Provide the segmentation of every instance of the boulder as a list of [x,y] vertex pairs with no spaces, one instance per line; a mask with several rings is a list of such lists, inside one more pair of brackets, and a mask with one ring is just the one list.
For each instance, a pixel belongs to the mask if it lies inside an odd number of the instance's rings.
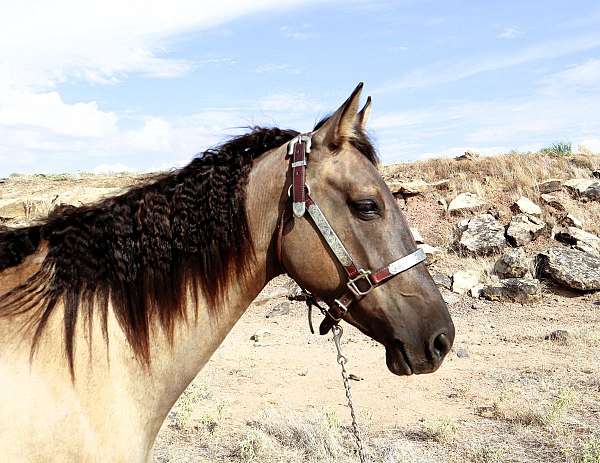
[[443,288],[450,290],[452,285],[452,280],[450,277],[443,273],[436,271],[432,271],[431,274],[433,280],[438,287]]
[[554,237],[556,240],[566,244],[574,246],[586,252],[589,252],[593,254],[600,254],[600,237],[576,227],[568,226],[569,227],[560,228],[555,231]]
[[415,243],[420,244],[424,243],[422,236],[417,228],[411,227],[410,226],[410,230],[413,237],[415,241]]
[[279,304],[278,304],[267,312],[265,315],[266,318],[271,318],[279,316],[281,316],[289,314],[291,307],[291,306],[290,302],[285,301]]
[[443,251],[440,249],[425,243],[417,244],[417,248],[422,249],[426,256],[426,265],[428,265],[435,262]]
[[552,341],[556,342],[560,344],[567,344],[569,336],[569,335],[568,331],[560,329],[558,329],[544,336],[544,340]]
[[463,212],[475,210],[481,208],[487,203],[476,194],[468,192],[460,194],[453,199],[450,203],[448,207],[448,212],[452,214],[458,214]]
[[506,251],[494,265],[494,272],[501,278],[521,278],[530,273],[531,263],[525,252],[522,248],[517,248]]
[[542,215],[542,211],[540,207],[527,198],[522,196],[511,206],[511,210],[515,213],[521,213],[538,216]]
[[582,197],[595,201],[600,201],[600,182],[596,182],[592,184],[582,193]]
[[587,291],[593,291],[600,290],[600,257],[574,249],[560,248],[552,248],[537,255],[537,266],[540,274],[549,278],[560,285],[573,289]]
[[455,157],[455,159],[460,161],[467,160],[474,160],[478,158],[479,158],[480,154],[477,152],[470,150],[466,150],[463,155],[458,155],[460,156]]
[[592,176],[596,178],[600,178],[600,169],[596,169],[592,172]]
[[546,227],[546,223],[538,217],[532,216],[525,214],[519,214],[512,217],[506,232],[508,240],[512,245],[518,246],[522,246],[534,240],[543,232]]
[[452,291],[458,294],[464,294],[479,283],[481,272],[474,270],[461,270],[453,274],[452,279]]
[[458,230],[459,236],[458,243],[458,248],[467,253],[478,255],[487,255],[499,252],[506,246],[506,240],[504,234],[504,226],[499,222],[490,214],[481,214],[472,218],[461,221],[458,225]]
[[565,207],[556,196],[548,194],[541,194],[540,197],[542,201],[545,204],[557,210],[562,212],[565,211]]
[[430,183],[429,186],[437,190],[448,190],[450,187],[450,180],[448,179],[443,179],[438,181]]
[[574,194],[579,195],[583,194],[590,186],[598,181],[594,179],[582,178],[577,178],[575,179],[568,180],[563,183],[564,187],[570,192]]
[[387,184],[391,192],[395,194],[401,194],[405,196],[410,196],[419,194],[427,191],[429,187],[428,183],[421,179],[414,179],[416,180],[407,181],[391,180],[387,182]]
[[478,299],[480,298],[483,291],[483,289],[485,286],[486,285],[478,284],[470,289],[469,292],[470,296],[476,299]]
[[516,302],[523,303],[533,301],[539,299],[541,288],[539,281],[532,278],[509,278],[500,280],[483,288],[481,296],[486,299],[494,301],[509,302]]
[[562,190],[562,179],[548,179],[537,184],[538,189],[540,193],[550,193]]
[[569,213],[566,214],[559,218],[558,222],[562,225],[568,227],[570,226],[578,228],[582,228],[583,226],[583,221],[578,218],[575,216]]

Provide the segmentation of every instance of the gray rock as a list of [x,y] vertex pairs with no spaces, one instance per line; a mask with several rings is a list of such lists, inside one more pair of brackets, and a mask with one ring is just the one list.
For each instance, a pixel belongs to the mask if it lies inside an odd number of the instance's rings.
[[472,150],[466,150],[463,155],[458,156],[454,158],[459,161],[470,160],[474,160],[478,158],[479,158],[480,154],[479,153]]
[[289,302],[285,301],[277,305],[268,311],[265,316],[267,318],[271,318],[279,316],[281,316],[289,314],[291,305]]
[[458,214],[469,211],[476,210],[486,205],[486,202],[482,199],[475,193],[466,192],[460,194],[453,199],[448,206],[448,212],[451,214]]
[[479,283],[481,275],[481,272],[474,270],[462,270],[454,273],[452,279],[452,291],[458,294],[464,294]]
[[594,179],[584,178],[577,178],[575,179],[568,180],[563,183],[564,187],[570,192],[574,194],[579,195],[583,194],[590,186],[598,181]]
[[444,179],[437,181],[429,184],[431,188],[433,188],[437,190],[448,190],[450,187],[450,180],[448,179]]
[[469,358],[469,353],[466,348],[462,347],[460,347],[456,350],[456,354],[458,358]]
[[421,249],[426,255],[426,265],[434,263],[443,252],[442,250],[433,246],[424,243],[420,244],[417,244],[417,248]]
[[598,178],[600,178],[600,169],[597,169],[592,172],[593,177]]
[[272,300],[282,297],[287,297],[289,294],[289,289],[284,286],[267,286],[261,292],[258,297],[254,300],[254,304],[259,306],[263,305]]
[[423,238],[418,229],[413,227],[410,227],[410,230],[413,237],[415,241],[415,243],[419,244],[423,244],[424,242]]
[[524,303],[539,299],[540,295],[540,284],[538,280],[530,278],[507,278],[486,286],[482,292],[482,297],[489,300],[506,302],[505,301]]
[[538,216],[542,215],[542,211],[540,207],[527,198],[522,196],[511,206],[511,210],[516,213],[521,213]]
[[421,179],[417,179],[409,181],[402,181],[393,179],[386,182],[391,192],[397,194],[401,194],[406,196],[410,196],[420,194],[426,192],[429,188],[429,184]]
[[558,248],[551,248],[544,252],[539,254],[537,258],[537,266],[541,275],[546,276],[561,285],[574,289],[586,291],[591,291],[600,290],[600,257],[574,249]]
[[267,337],[271,334],[269,330],[262,328],[258,330],[254,334],[250,336],[250,340],[255,342],[256,343],[261,342]]
[[551,193],[556,191],[560,191],[562,188],[562,179],[549,179],[539,183],[537,186],[541,194],[542,193]]
[[461,300],[461,297],[455,293],[448,291],[443,288],[440,288],[440,292],[444,301],[449,305],[451,306],[455,304]]
[[298,284],[294,280],[290,278],[286,283],[285,286],[288,292],[287,297],[290,299],[295,299],[299,297],[302,293],[302,290]]
[[550,333],[544,337],[544,340],[547,340],[556,342],[560,344],[566,344],[568,340],[569,335],[568,331],[560,329],[554,331]]
[[540,197],[542,201],[545,204],[561,212],[565,211],[565,207],[556,196],[548,194],[541,194]]
[[504,234],[504,226],[499,222],[490,214],[481,214],[472,218],[461,221],[458,225],[458,232],[459,236],[457,246],[464,252],[476,255],[487,255],[499,252],[506,246],[506,240]]
[[600,255],[600,237],[576,227],[566,227],[564,228],[559,228],[555,231],[554,238],[558,241],[577,247],[586,252],[594,254]]
[[470,288],[469,293],[472,298],[479,299],[481,296],[485,285],[479,284]]
[[451,289],[452,281],[450,277],[440,272],[436,271],[431,273],[432,278],[437,286],[441,288],[444,288],[449,290]]
[[583,226],[583,221],[578,218],[575,216],[569,213],[566,214],[559,218],[559,223],[562,225],[566,226],[570,226],[578,228],[582,228]]
[[593,201],[600,201],[600,182],[596,182],[592,184],[582,193],[583,197]]
[[506,251],[496,262],[494,268],[494,272],[501,278],[522,278],[530,273],[531,263],[525,252],[522,248],[517,248]]
[[546,224],[544,221],[537,217],[525,214],[519,214],[512,217],[506,232],[508,240],[512,245],[522,246],[536,239],[546,229]]
[[443,207],[444,210],[447,210],[448,208],[448,204],[445,198],[441,197],[439,198],[438,199],[438,204]]

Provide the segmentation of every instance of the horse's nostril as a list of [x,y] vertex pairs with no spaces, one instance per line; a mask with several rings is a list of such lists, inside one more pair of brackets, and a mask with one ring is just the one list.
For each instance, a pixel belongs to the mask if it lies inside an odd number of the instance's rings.
[[446,333],[441,333],[434,338],[432,345],[433,349],[433,353],[438,359],[442,359],[450,350],[451,346],[451,342]]

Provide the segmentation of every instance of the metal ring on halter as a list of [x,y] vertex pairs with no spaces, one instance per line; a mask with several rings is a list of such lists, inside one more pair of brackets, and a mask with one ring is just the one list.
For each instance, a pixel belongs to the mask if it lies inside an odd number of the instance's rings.
[[[294,185],[293,184],[289,186],[288,191],[288,197],[291,197],[292,189]],[[310,195],[311,192],[310,187],[308,184],[306,184],[304,185],[306,189],[308,194]]]

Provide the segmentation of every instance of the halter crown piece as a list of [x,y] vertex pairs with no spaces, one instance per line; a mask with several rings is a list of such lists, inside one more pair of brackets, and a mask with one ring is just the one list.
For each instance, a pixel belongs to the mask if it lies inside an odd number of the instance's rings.
[[[297,218],[302,218],[307,210],[309,215],[327,244],[343,268],[348,278],[346,291],[325,308],[321,305],[321,301],[303,288],[309,310],[309,325],[313,333],[311,314],[312,305],[318,307],[325,316],[320,326],[320,334],[325,334],[344,317],[352,302],[360,300],[377,287],[388,281],[396,275],[408,270],[424,261],[426,257],[422,249],[417,249],[413,252],[375,271],[367,270],[358,267],[316,203],[310,195],[310,189],[306,183],[307,156],[311,149],[311,134],[300,134],[289,142],[287,153],[291,160],[292,176],[292,184],[289,188],[288,194],[292,199],[292,207],[293,215]],[[281,257],[281,239],[283,230],[285,209],[279,226],[278,247],[279,260],[283,268]]]

